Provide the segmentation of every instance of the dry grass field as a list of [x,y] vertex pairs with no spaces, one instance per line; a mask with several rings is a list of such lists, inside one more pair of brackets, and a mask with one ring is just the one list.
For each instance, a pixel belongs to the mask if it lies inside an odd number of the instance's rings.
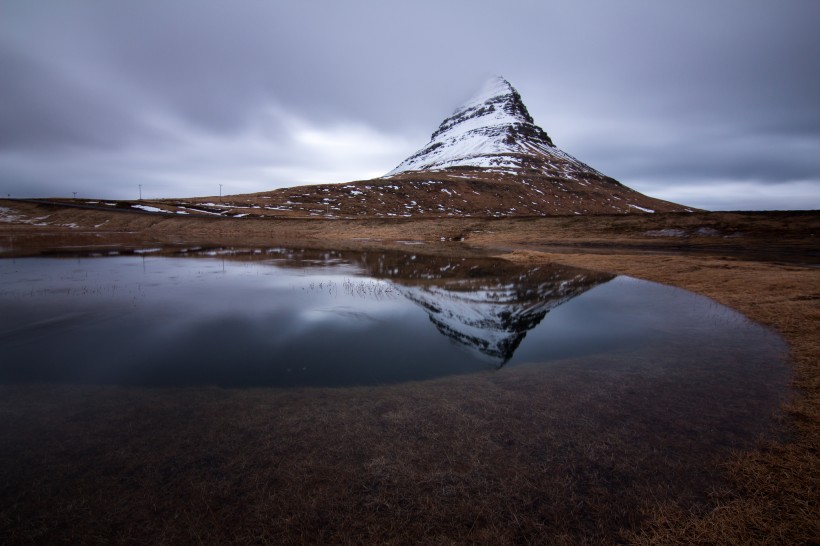
[[[697,419],[727,408],[688,408],[689,394],[680,378],[670,378],[670,389],[649,390],[642,407],[661,408],[662,423],[636,419],[633,392],[647,388],[641,375],[623,378],[567,360],[556,365],[565,372],[558,381],[523,365],[515,374],[482,376],[371,388],[335,389],[124,389],[103,387],[5,386],[0,389],[0,543],[260,543],[715,544],[817,544],[820,540],[820,273],[818,263],[820,212],[722,213],[499,219],[260,219],[186,218],[0,200],[0,252],[8,257],[93,250],[101,253],[149,247],[286,246],[343,249],[402,249],[412,240],[412,252],[455,255],[490,254],[523,264],[557,263],[632,276],[680,287],[709,297],[780,333],[790,345],[794,395],[782,414],[787,433],[742,450],[693,451],[685,434],[687,421],[698,436],[715,432],[697,428]],[[652,452],[657,440],[669,453]]]

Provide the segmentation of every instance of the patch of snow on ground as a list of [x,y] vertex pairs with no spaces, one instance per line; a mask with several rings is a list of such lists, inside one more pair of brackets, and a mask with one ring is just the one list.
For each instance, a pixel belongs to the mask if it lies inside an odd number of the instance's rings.
[[5,207],[0,207],[0,222],[7,223],[17,223],[28,224],[36,226],[46,226],[50,224],[41,221],[48,219],[50,215],[32,218],[28,218],[15,213],[13,210]]
[[221,214],[216,212],[199,209],[191,207],[181,207],[181,208],[199,213],[206,214],[221,216]]
[[654,210],[642,207],[632,204],[628,204],[628,206],[644,212],[650,213],[654,213],[655,212]]
[[4,207],[0,207],[0,222],[9,223],[18,221],[21,217],[13,213],[11,209]]
[[228,203],[221,204],[209,203],[198,203],[199,206],[206,206],[218,208],[246,208],[248,207],[243,207]]
[[148,212],[155,212],[168,213],[168,211],[155,207],[144,205],[132,205],[132,208],[139,209]]
[[675,228],[673,229],[668,229],[654,230],[646,231],[644,234],[648,236],[657,237],[684,237],[688,234],[684,230]]

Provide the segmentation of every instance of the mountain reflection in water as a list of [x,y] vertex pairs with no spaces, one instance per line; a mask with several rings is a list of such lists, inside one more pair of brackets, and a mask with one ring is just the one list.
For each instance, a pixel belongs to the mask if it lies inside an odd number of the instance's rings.
[[495,258],[457,258],[397,252],[356,252],[289,250],[188,249],[127,256],[0,260],[0,352],[0,383],[74,383],[167,386],[282,387],[371,385],[415,381],[565,359],[606,357],[614,370],[659,352],[668,366],[680,366],[683,358],[705,361],[723,358],[733,342],[740,359],[760,350],[750,347],[748,337],[761,337],[734,312],[684,291],[620,277],[552,264],[528,268]]
[[[446,262],[437,269],[446,274],[425,282],[404,278],[392,278],[399,292],[409,300],[425,309],[431,321],[442,334],[461,344],[500,361],[499,367],[509,361],[528,332],[539,324],[550,310],[600,284],[610,280],[615,276],[556,265],[529,268],[518,271],[496,272],[482,270],[480,266],[461,267],[463,263]],[[398,268],[400,276],[403,268]]]
[[319,266],[349,260],[360,265],[371,277],[389,280],[401,295],[424,309],[439,332],[459,344],[491,358],[499,368],[510,360],[528,332],[539,325],[549,311],[594,287],[613,279],[614,275],[554,264],[531,267],[521,267],[499,259],[455,258],[398,253],[372,253],[352,254],[324,251],[289,251],[288,261],[301,267]]

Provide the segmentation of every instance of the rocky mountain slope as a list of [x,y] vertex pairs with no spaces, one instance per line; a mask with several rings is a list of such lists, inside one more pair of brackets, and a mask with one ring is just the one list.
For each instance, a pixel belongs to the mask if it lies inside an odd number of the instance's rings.
[[345,217],[370,216],[395,217],[438,216],[527,216],[640,213],[690,211],[687,207],[645,196],[608,177],[556,147],[546,132],[535,124],[518,92],[503,78],[494,78],[472,99],[442,122],[427,144],[381,178],[357,182],[296,187],[249,195],[231,196],[218,201],[214,199],[185,200],[172,206],[186,206],[185,213],[232,215],[324,216]]

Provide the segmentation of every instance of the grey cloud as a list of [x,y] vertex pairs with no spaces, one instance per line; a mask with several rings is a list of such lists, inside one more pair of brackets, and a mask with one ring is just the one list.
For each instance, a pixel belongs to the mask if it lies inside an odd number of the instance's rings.
[[[732,0],[717,3],[698,0],[684,5],[639,2],[466,2],[291,2],[156,0],[126,3],[94,0],[41,3],[0,0],[0,185],[40,192],[60,186],[40,164],[54,159],[54,149],[94,152],[60,159],[76,166],[76,184],[107,191],[120,180],[129,186],[140,177],[163,180],[168,195],[182,195],[190,178],[235,175],[262,190],[325,173],[334,182],[352,173],[347,164],[335,173],[329,165],[339,157],[300,148],[285,118],[266,115],[274,110],[343,138],[331,128],[354,123],[408,146],[393,157],[350,154],[362,162],[360,172],[388,170],[425,143],[435,126],[492,74],[504,74],[521,92],[532,114],[562,148],[593,166],[626,182],[651,179],[660,189],[711,180],[754,180],[763,185],[798,179],[820,182],[820,168],[811,150],[820,139],[820,73],[815,67],[820,54],[820,38],[814,27],[820,18],[820,3],[804,0],[782,3]],[[251,133],[257,134],[255,153],[246,155],[235,145]],[[214,140],[207,155],[188,155],[186,151],[205,138]],[[277,178],[259,174],[274,171],[294,174]],[[128,165],[118,177],[117,164]]]
[[820,149],[820,135],[799,135],[754,137],[738,134],[709,137],[693,132],[672,140],[658,139],[657,143],[638,144],[626,142],[602,142],[593,145],[582,155],[597,158],[596,167],[629,184],[630,179],[652,177],[676,182],[687,179],[722,178],[744,180],[752,179],[773,184],[797,180],[817,179],[820,168],[820,156],[812,152]]
[[0,82],[0,148],[5,149],[28,148],[50,148],[65,146],[80,146],[111,147],[130,139],[134,133],[142,130],[140,121],[114,101],[102,90],[72,81],[36,59],[28,58],[6,44],[0,47],[0,73],[5,75]]

